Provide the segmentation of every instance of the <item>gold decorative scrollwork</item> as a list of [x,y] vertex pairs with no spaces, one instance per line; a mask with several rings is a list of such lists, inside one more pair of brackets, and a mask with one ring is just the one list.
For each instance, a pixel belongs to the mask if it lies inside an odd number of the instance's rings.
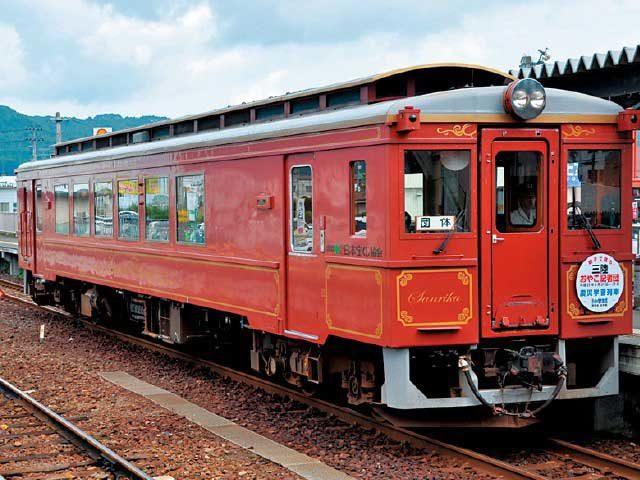
[[563,130],[563,135],[566,137],[580,137],[584,136],[584,137],[593,135],[596,133],[596,129],[592,127],[593,128],[585,128],[580,125],[567,125],[568,130]]
[[376,327],[375,333],[375,337],[379,338],[382,336],[383,328],[383,324],[381,321]]
[[570,315],[570,316],[574,317],[580,315],[580,310],[572,301],[568,306],[568,311]]
[[327,312],[325,319],[325,323],[327,324],[328,328],[332,328],[333,324],[333,322],[330,315]]
[[437,128],[437,133],[446,136],[452,134],[457,137],[474,137],[477,133],[472,124],[466,124],[462,125],[458,124],[449,129],[441,128]]
[[470,317],[470,309],[466,307],[458,314],[458,318],[457,316],[459,322],[466,322]]
[[331,267],[327,266],[327,267],[325,271],[325,277],[328,281],[331,277]]
[[408,282],[413,278],[413,275],[409,273],[403,272],[401,276],[399,278],[399,282],[400,286],[404,287],[407,286]]
[[380,271],[376,270],[374,273],[375,279],[377,285],[380,286],[382,285],[382,276]]
[[621,313],[625,311],[626,307],[626,301],[623,299],[617,303],[617,304],[614,311],[617,313]]
[[400,313],[400,319],[405,323],[412,323],[413,321],[413,317],[410,315],[409,315],[407,311],[402,310]]
[[470,279],[470,275],[465,271],[459,271],[457,275],[458,281],[459,279],[464,286],[469,285]]

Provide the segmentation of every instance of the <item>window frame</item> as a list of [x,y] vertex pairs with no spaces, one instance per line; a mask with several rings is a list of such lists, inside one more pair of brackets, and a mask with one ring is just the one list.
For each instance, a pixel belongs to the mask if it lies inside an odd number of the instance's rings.
[[[71,226],[70,215],[71,211],[70,204],[70,195],[69,188],[70,182],[68,181],[65,183],[61,183],[55,184],[54,182],[54,187],[53,191],[54,195],[54,233],[60,235],[69,236],[71,232],[70,231],[70,224]],[[57,213],[58,199],[56,195],[56,188],[65,186],[67,190],[67,208],[67,232],[62,232],[58,231],[58,217]]]
[[[132,242],[139,242],[141,238],[140,219],[140,207],[139,203],[140,199],[139,184],[139,179],[137,176],[131,177],[124,177],[116,178],[115,182],[114,199],[115,197],[114,208],[115,212],[114,221],[117,222],[117,234],[114,238],[119,241]],[[123,181],[134,181],[136,185],[136,203],[138,207],[138,233],[137,238],[127,238],[121,236],[120,221],[119,189],[119,183]]]
[[[357,214],[355,194],[354,190],[355,180],[355,168],[356,164],[360,163],[364,164],[365,174],[365,180],[364,184],[365,190],[364,202],[365,208],[365,217],[367,217],[368,189],[367,181],[366,177],[367,173],[367,161],[363,159],[359,160],[350,160],[348,165],[349,171],[349,178],[350,186],[349,184],[350,206],[350,217],[349,221],[350,225],[350,236],[357,238],[366,238],[367,235],[368,225],[364,227],[363,233],[357,233],[356,228],[357,221],[356,218]],[[368,223],[368,217],[367,219],[367,225]]]
[[[91,212],[92,216],[92,236],[101,239],[115,239],[115,225],[114,218],[115,220],[114,209],[115,205],[114,196],[115,191],[114,188],[114,180],[110,178],[108,179],[104,179],[94,178],[92,181],[92,192],[91,194],[93,203],[93,207]],[[97,234],[96,223],[97,216],[96,213],[96,184],[107,184],[107,183],[111,185],[111,211],[112,231],[111,235]]]
[[[207,246],[207,236],[208,232],[207,223],[206,191],[207,191],[206,185],[207,177],[204,171],[197,171],[195,172],[177,173],[173,176],[173,180],[175,191],[173,206],[173,210],[170,204],[170,223],[171,221],[171,211],[175,211],[175,222],[173,225],[175,235],[170,234],[170,240],[172,236],[177,244],[198,247],[202,248]],[[179,194],[178,185],[178,178],[189,177],[190,176],[202,176],[203,180],[203,222],[205,226],[204,237],[202,243],[194,242],[188,242],[179,240],[179,226],[180,224],[178,216],[178,198]],[[171,222],[170,224],[170,231],[171,229]]]
[[302,163],[300,164],[291,165],[289,170],[288,189],[289,216],[288,221],[289,226],[288,230],[289,238],[289,253],[296,255],[315,255],[315,240],[314,236],[315,232],[312,232],[312,246],[311,251],[302,251],[294,249],[293,240],[293,190],[292,173],[294,168],[309,167],[311,171],[311,184],[312,188],[311,197],[312,221],[315,207],[314,193],[314,172],[312,164]]
[[[144,228],[144,241],[153,242],[155,243],[166,244],[170,243],[172,234],[171,221],[171,202],[172,198],[171,193],[171,175],[157,174],[155,175],[146,176],[143,178],[144,188],[144,222],[143,220]],[[168,232],[166,240],[151,239],[147,237],[148,232],[147,223],[147,180],[152,179],[160,179],[164,177],[167,181],[167,191],[168,203],[167,216]],[[176,242],[177,240],[177,220],[176,222]],[[206,221],[205,223],[205,238],[206,236]],[[177,196],[176,201],[177,203]]]
[[400,146],[398,154],[398,184],[397,189],[399,197],[398,202],[399,206],[398,217],[399,223],[398,228],[400,240],[441,240],[448,236],[450,232],[417,232],[409,233],[405,231],[405,222],[404,218],[405,204],[404,169],[405,153],[409,151],[468,151],[470,156],[469,189],[469,213],[468,217],[469,231],[454,231],[454,236],[459,239],[472,239],[477,237],[478,207],[478,162],[474,160],[478,158],[478,146],[476,137],[469,140],[455,140],[460,143],[453,144],[433,143],[422,143],[415,145]]

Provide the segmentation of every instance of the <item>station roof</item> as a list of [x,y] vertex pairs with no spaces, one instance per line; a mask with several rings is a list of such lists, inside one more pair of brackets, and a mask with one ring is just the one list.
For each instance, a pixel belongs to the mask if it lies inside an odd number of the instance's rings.
[[600,53],[547,63],[524,68],[510,70],[511,75],[520,78],[530,78],[537,79],[546,87],[562,88],[568,90],[573,90],[611,100],[625,107],[630,107],[640,102],[640,45],[633,47],[624,47],[619,50],[610,50],[605,53]]
[[495,69],[478,65],[451,63],[438,63],[413,66],[323,87],[303,90],[266,99],[218,109],[195,115],[191,115],[101,135],[81,138],[55,144],[56,155],[76,154],[85,151],[97,150],[135,143],[159,140],[163,138],[209,130],[215,130],[312,114],[323,111],[368,104],[459,88],[503,85],[515,79],[511,75]]

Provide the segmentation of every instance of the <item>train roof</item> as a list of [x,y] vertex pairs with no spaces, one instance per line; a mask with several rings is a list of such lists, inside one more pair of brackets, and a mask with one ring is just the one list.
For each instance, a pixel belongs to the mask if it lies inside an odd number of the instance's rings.
[[[424,123],[457,122],[502,123],[516,123],[515,119],[504,112],[503,97],[506,86],[461,89],[336,110],[328,110],[307,116],[293,117],[271,122],[257,123],[240,127],[194,133],[189,135],[171,137],[151,142],[126,145],[21,164],[16,173],[68,165],[81,164],[138,156],[274,138],[294,135],[393,122],[399,110],[409,106],[420,109],[421,113],[420,121]],[[547,102],[543,114],[527,123],[546,123],[550,124],[571,123],[615,123],[617,114],[624,109],[615,103],[580,93],[556,89],[547,89]]]
[[56,154],[73,154],[87,147],[91,149],[109,148],[121,143],[137,143],[132,137],[137,134],[148,132],[148,138],[142,141],[153,141],[156,134],[170,136],[204,130],[235,127],[258,122],[278,120],[282,118],[312,114],[324,110],[330,110],[425,94],[457,88],[502,85],[513,81],[515,77],[496,69],[479,65],[452,63],[436,63],[419,65],[395,70],[317,88],[313,88],[223,108],[103,134],[69,140],[55,144]]

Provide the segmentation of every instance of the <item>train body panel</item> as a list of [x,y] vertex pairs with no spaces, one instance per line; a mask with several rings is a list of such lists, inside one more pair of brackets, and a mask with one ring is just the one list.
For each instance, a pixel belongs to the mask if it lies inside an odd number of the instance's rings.
[[622,220],[630,217],[633,132],[618,125],[619,107],[570,92],[548,91],[546,111],[532,120],[513,119],[502,106],[512,87],[488,87],[447,92],[258,125],[65,156],[18,169],[20,213],[21,266],[30,272],[35,297],[92,316],[124,304],[127,317],[141,322],[145,333],[176,343],[216,336],[215,330],[238,320],[240,328],[252,330],[251,365],[272,375],[283,374],[294,384],[321,383],[328,375],[337,374],[352,403],[381,402],[396,408],[425,408],[479,405],[478,389],[493,403],[506,391],[501,375],[512,375],[522,388],[511,390],[505,403],[525,401],[535,385],[535,400],[607,395],[617,391],[616,335],[631,332],[631,227]]

